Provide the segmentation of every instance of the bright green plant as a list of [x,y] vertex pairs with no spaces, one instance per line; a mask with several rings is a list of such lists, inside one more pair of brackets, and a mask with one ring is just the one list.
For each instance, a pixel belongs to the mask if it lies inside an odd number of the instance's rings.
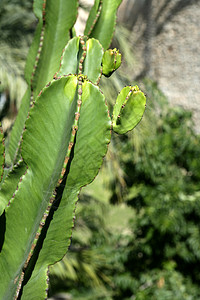
[[[115,26],[116,12],[121,0],[97,0],[90,12],[85,31],[85,37],[76,36],[73,27],[77,16],[78,0],[34,0],[34,12],[38,20],[35,36],[28,56],[25,71],[25,76],[28,86],[27,90],[23,98],[20,110],[11,134],[8,148],[6,154],[6,162],[10,164],[9,174],[4,173],[0,192],[1,232],[0,277],[0,299],[43,299],[47,297],[48,285],[48,267],[61,259],[66,252],[70,242],[76,203],[81,188],[91,182],[97,174],[107,150],[111,135],[111,128],[120,134],[133,129],[141,119],[145,108],[146,96],[136,87],[127,87],[122,90],[114,107],[115,113],[111,121],[104,96],[98,86],[103,66],[102,62],[104,51],[109,47]],[[1,172],[3,173],[4,158],[1,158]],[[110,74],[119,66],[111,67]],[[1,154],[4,147],[2,142]]]

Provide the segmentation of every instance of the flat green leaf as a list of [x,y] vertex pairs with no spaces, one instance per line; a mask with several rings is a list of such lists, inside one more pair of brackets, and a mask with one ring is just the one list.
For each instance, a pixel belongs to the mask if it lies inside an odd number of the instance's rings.
[[41,95],[38,97],[34,106],[30,111],[30,115],[26,123],[26,129],[23,135],[22,152],[22,156],[28,167],[27,171],[19,185],[14,198],[6,211],[6,229],[5,240],[0,257],[0,299],[13,299],[21,272],[24,264],[27,258],[44,212],[47,208],[50,198],[59,178],[71,134],[71,128],[74,121],[75,110],[76,108],[77,78],[73,76],[68,76],[52,82],[49,87],[45,87]]
[[[88,28],[91,26],[89,26],[92,22],[93,21],[89,19],[95,19],[89,16],[88,22],[87,22],[86,26],[85,35],[89,33],[89,37],[93,37],[99,41],[105,50],[108,48],[111,42],[116,22],[116,16],[117,10],[122,0],[103,0],[102,2],[102,6],[99,17],[98,18],[93,28],[90,33]],[[92,17],[95,11],[91,11]],[[96,2],[95,5],[97,5]]]
[[145,95],[141,92],[137,86],[133,87],[128,86],[128,87],[123,88],[119,95],[118,96],[113,112],[113,130],[117,133],[122,134],[127,132],[128,131],[133,129],[140,121],[142,117],[145,110],[146,103],[146,99]]
[[[77,134],[74,154],[67,179],[65,188],[61,202],[58,209],[54,214],[53,219],[47,232],[47,234],[36,265],[29,282],[24,287],[22,300],[33,299],[32,297],[33,293],[35,298],[41,300],[45,298],[45,290],[47,287],[47,270],[49,265],[53,264],[62,258],[66,252],[69,245],[72,230],[74,213],[75,213],[75,206],[81,187],[91,182],[97,174],[107,150],[107,147],[110,140],[111,134],[110,130],[111,122],[108,114],[108,110],[105,104],[105,98],[99,90],[98,87],[87,81],[83,82],[83,88],[81,112],[79,122],[79,128]],[[38,287],[38,280],[40,284]]]

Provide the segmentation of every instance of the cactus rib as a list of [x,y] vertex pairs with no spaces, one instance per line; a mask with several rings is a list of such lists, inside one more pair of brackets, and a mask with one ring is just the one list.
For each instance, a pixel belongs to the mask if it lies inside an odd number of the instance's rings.
[[[66,169],[70,156],[71,151],[74,145],[75,136],[78,129],[78,121],[80,116],[80,112],[82,101],[82,88],[83,74],[82,76],[83,63],[86,56],[86,50],[85,43],[82,37],[80,37],[80,43],[82,47],[83,51],[82,56],[79,63],[78,87],[78,98],[76,107],[76,111],[74,117],[74,123],[72,126],[71,132],[71,136],[69,142],[67,152],[62,169],[59,180],[58,179],[57,187],[59,187],[63,180]],[[22,284],[24,277],[24,273],[33,254],[35,248],[43,227],[48,216],[56,195],[56,192],[54,191],[52,196],[50,199],[49,204],[41,220],[33,242],[27,259],[23,267],[21,275],[18,284],[16,292],[15,299],[16,300],[19,294]],[[50,82],[47,86],[47,87],[50,86]],[[55,78],[58,79],[60,78]]]

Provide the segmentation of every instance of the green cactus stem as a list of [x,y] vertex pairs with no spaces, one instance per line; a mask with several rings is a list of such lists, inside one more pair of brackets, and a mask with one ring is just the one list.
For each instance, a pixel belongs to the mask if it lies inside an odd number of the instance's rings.
[[[62,259],[69,247],[78,196],[82,187],[92,182],[96,176],[106,154],[111,137],[111,129],[118,133],[124,133],[136,126],[141,119],[145,108],[146,98],[137,86],[133,87],[125,87],[118,96],[113,112],[113,120],[111,121],[104,96],[98,85],[103,71],[107,77],[118,68],[121,63],[121,55],[117,49],[105,51],[110,44],[114,30],[117,9],[122,0],[96,0],[89,16],[85,31],[86,36],[74,36],[74,25],[77,13],[78,0],[34,0],[34,11],[38,21],[36,32],[28,57],[25,72],[28,88],[23,98],[20,110],[11,134],[8,150],[12,168],[2,181],[0,195],[0,213],[5,227],[0,238],[0,299],[42,300],[47,298],[48,286],[48,267]],[[3,135],[0,131],[0,178],[2,179],[4,164],[4,154]]]
[[132,86],[128,86],[124,88],[123,88],[117,98],[116,103],[114,107],[113,114],[113,122],[112,120],[113,129],[116,133],[123,134],[131,130],[141,121],[143,114],[145,110],[146,102],[146,98],[144,94],[144,93],[139,90],[138,86],[130,87]]
[[122,1],[123,0],[95,0],[95,3],[92,9],[91,9],[89,17],[87,22],[86,27],[84,34],[90,37],[90,38],[93,37],[99,41],[105,50],[108,48],[111,42],[116,23],[116,16],[117,10]]
[[105,51],[103,56],[102,65],[102,73],[107,77],[111,76],[111,74],[119,68],[121,64],[121,55],[117,49],[116,48],[114,49],[110,49]]

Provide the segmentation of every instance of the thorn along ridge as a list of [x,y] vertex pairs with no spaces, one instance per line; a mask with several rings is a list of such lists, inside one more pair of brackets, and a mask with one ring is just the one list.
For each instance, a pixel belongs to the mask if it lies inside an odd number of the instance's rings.
[[81,37],[80,41],[81,45],[84,45],[85,43],[83,39]]
[[17,299],[19,295],[19,294],[22,284],[24,277],[24,272],[22,272],[20,278],[19,282],[18,283],[17,289],[14,297],[14,300],[18,300]]
[[83,100],[78,100],[77,102],[79,109],[81,107],[82,101]]
[[77,120],[77,122],[80,116],[80,114],[81,113],[77,112],[75,114],[75,120]]
[[73,142],[70,142],[68,148],[70,150],[71,150],[73,146]]

